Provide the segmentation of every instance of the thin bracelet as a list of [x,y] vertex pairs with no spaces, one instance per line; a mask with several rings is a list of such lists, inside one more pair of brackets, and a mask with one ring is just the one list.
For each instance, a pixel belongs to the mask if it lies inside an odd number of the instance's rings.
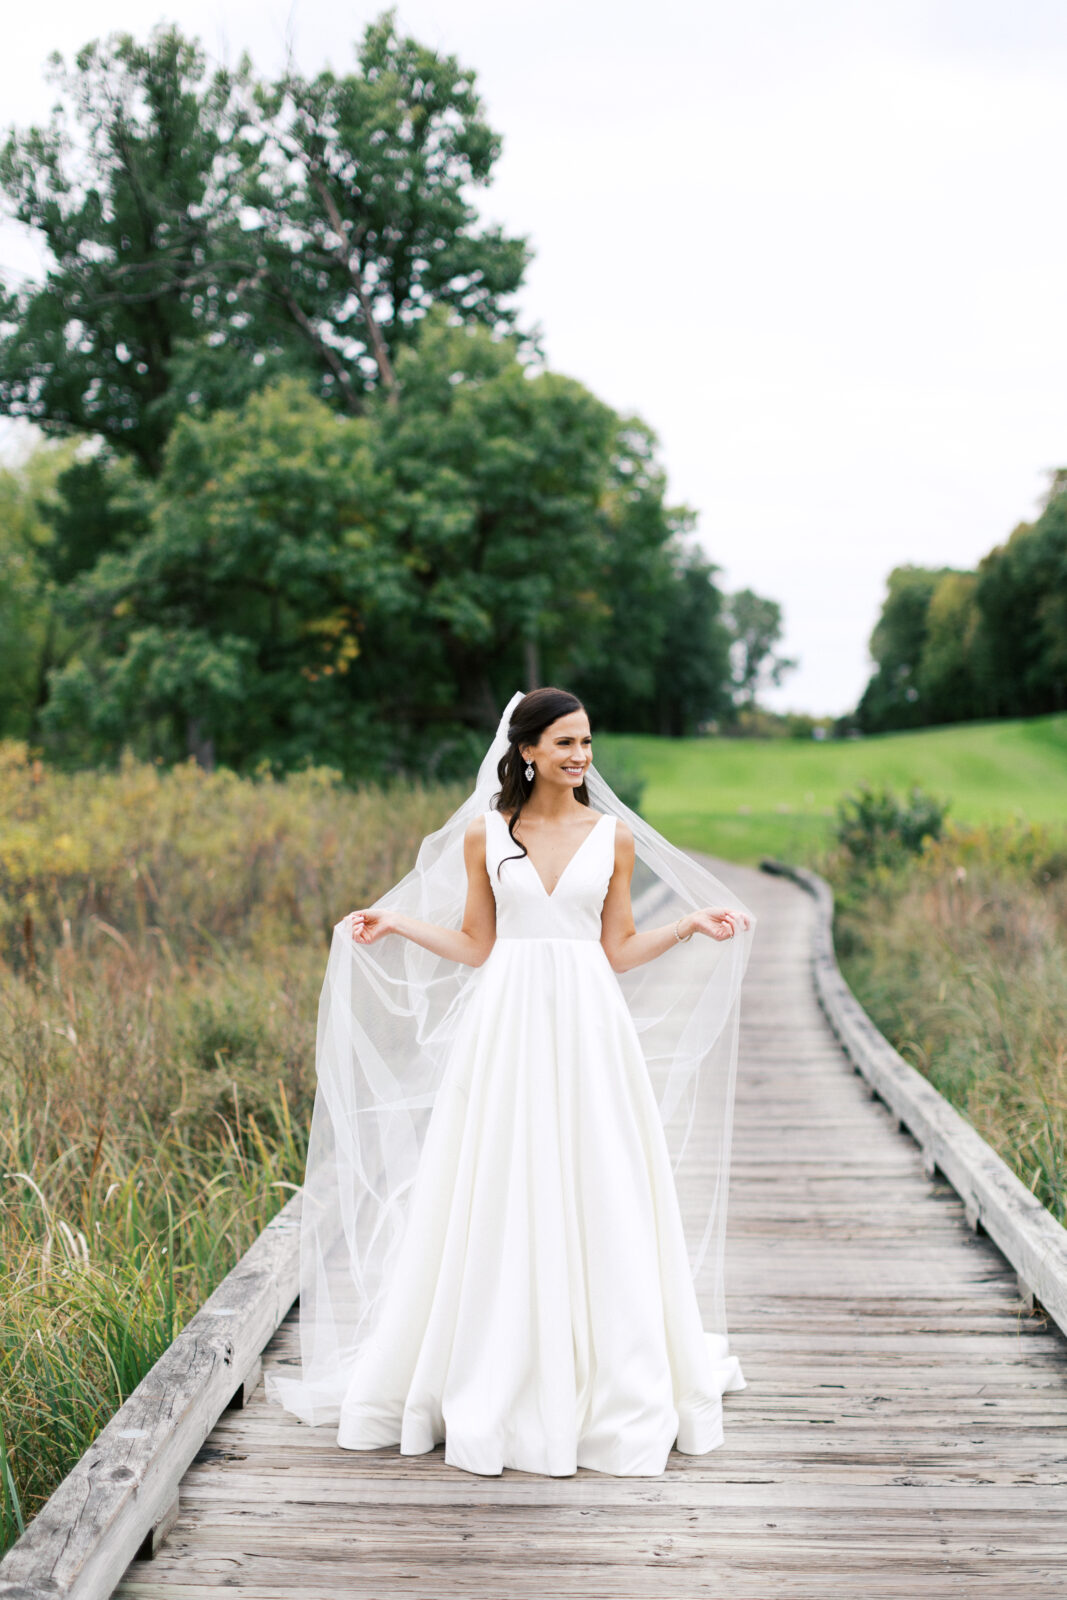
[[695,930],[691,930],[690,934],[684,937],[679,934],[678,928],[682,919],[681,915],[677,920],[674,928],[675,936],[677,942],[689,942],[693,936]]

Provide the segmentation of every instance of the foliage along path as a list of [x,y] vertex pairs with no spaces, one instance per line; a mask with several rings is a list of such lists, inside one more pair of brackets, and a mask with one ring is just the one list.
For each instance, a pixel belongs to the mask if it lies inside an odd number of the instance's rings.
[[[662,1478],[624,1479],[585,1471],[557,1480],[511,1471],[484,1480],[444,1465],[443,1449],[404,1458],[393,1448],[355,1454],[338,1451],[331,1428],[311,1430],[255,1395],[246,1411],[226,1413],[182,1482],[180,1518],[154,1561],[134,1563],[117,1593],[127,1600],[201,1600],[244,1591],[259,1597],[507,1596],[746,1600],[830,1595],[1043,1597],[1062,1593],[1067,1576],[1067,1348],[1055,1327],[1020,1305],[1014,1272],[987,1238],[971,1233],[954,1192],[923,1174],[920,1153],[848,1067],[817,1006],[809,974],[814,903],[791,883],[718,863],[761,920],[745,990],[730,1207],[728,1277],[731,1338],[749,1386],[725,1397],[726,1443],[705,1458],[673,1454]],[[292,1312],[265,1351],[265,1365],[295,1360],[298,1328]]]

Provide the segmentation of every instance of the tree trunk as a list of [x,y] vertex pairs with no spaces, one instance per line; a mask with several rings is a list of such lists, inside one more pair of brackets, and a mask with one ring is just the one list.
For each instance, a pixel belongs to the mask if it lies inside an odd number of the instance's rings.
[[339,240],[339,246],[335,253],[346,269],[352,282],[365,322],[372,355],[378,369],[380,379],[390,401],[396,403],[398,386],[383,335],[375,317],[354,249],[350,247],[338,207],[321,172],[312,167],[310,171],[311,180],[323,204],[330,227]]
[[210,772],[215,769],[215,756],[213,739],[203,728],[199,719],[191,717],[187,721],[187,752],[204,770]]
[[49,611],[45,637],[37,670],[33,705],[31,711],[29,732],[32,740],[39,736],[41,714],[47,702],[49,692],[48,675],[53,663],[53,658],[56,627],[56,614],[54,604]]
[[541,686],[541,670],[539,646],[536,636],[528,636],[524,642],[524,671],[527,693]]

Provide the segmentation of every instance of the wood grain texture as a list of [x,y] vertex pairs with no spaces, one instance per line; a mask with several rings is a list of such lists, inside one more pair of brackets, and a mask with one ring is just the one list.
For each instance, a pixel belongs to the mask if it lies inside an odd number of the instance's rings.
[[[1050,1317],[1027,1309],[1013,1268],[987,1236],[968,1227],[963,1203],[938,1171],[926,1176],[922,1151],[852,1069],[820,1008],[812,976],[818,906],[792,882],[716,864],[760,918],[744,1000],[729,1214],[727,1277],[731,1340],[750,1386],[724,1397],[726,1443],[704,1458],[673,1454],[662,1478],[623,1480],[585,1470],[561,1480],[509,1471],[483,1479],[444,1465],[442,1446],[426,1456],[339,1451],[331,1428],[310,1430],[254,1392],[243,1410],[225,1413],[183,1479],[178,1520],[155,1559],[134,1562],[116,1593],[125,1600],[392,1600],[474,1600],[697,1600],[876,1600],[897,1597],[1038,1600],[1067,1593],[1067,1343]],[[263,1353],[266,1367],[295,1362],[298,1330],[292,1312]]]
[[837,964],[833,944],[833,895],[824,879],[805,869],[786,869],[768,861],[767,868],[785,872],[812,895],[817,908],[813,937],[813,972],[815,992],[836,1037],[872,1092],[888,1107],[897,1127],[909,1130],[921,1147],[925,1175],[943,1173],[961,1200],[969,1227],[989,1234],[1014,1267],[1028,1308],[1038,1301],[1063,1331],[1067,1331],[1067,1229],[1063,1228],[985,1140],[917,1070],[907,1063],[883,1036],[851,992]]

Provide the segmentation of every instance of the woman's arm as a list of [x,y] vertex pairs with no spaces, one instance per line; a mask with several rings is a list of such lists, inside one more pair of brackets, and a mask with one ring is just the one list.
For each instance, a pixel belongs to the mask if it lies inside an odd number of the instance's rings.
[[464,857],[467,874],[467,895],[462,925],[459,930],[449,929],[391,910],[362,910],[351,913],[352,937],[356,943],[370,944],[389,933],[399,934],[439,956],[476,967],[485,961],[496,939],[496,915],[495,900],[486,865],[484,816],[478,816],[469,823],[464,836]]
[[749,928],[750,919],[743,912],[722,908],[705,908],[685,914],[676,922],[640,932],[636,932],[632,911],[630,889],[635,857],[633,834],[628,824],[620,818],[615,825],[615,866],[603,907],[601,942],[614,971],[623,972],[649,962],[698,931],[719,941],[733,937],[736,931]]

